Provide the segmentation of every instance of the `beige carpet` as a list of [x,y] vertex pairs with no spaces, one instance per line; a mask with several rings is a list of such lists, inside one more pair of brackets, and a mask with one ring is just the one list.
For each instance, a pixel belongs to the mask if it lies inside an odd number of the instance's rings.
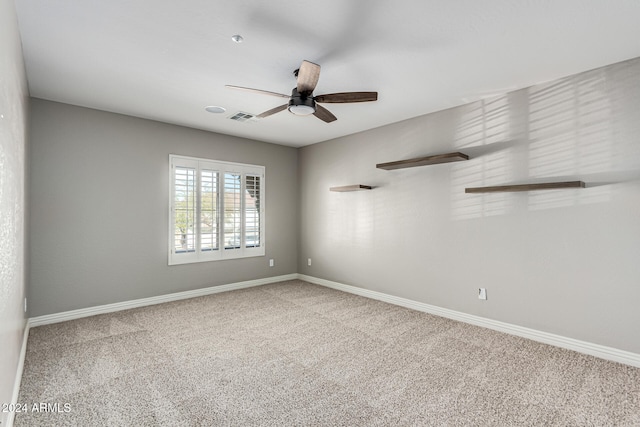
[[[33,328],[30,333],[19,401],[30,409],[16,415],[15,426],[454,426],[640,426],[640,369],[615,363],[299,281],[291,281]],[[32,403],[49,403],[50,412],[32,412]]]

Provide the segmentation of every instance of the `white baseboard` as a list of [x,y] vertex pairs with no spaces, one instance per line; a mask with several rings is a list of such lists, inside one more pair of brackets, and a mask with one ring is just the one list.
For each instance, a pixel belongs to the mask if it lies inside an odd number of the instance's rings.
[[30,318],[28,326],[32,327],[61,322],[101,314],[175,301],[246,288],[290,280],[294,280],[298,278],[298,273],[291,274],[228,284],[181,292],[146,298],[133,300],[57,313]]
[[[26,354],[27,343],[29,334],[29,323],[27,320],[24,327],[23,339],[20,353],[17,366],[11,403],[15,407],[18,401],[21,382]],[[15,415],[15,411],[9,411],[7,416],[6,423],[7,427],[12,427],[14,423]]]
[[549,333],[464,313],[394,296],[353,286],[305,275],[299,274],[298,279],[315,284],[401,306],[439,316],[514,335],[578,352],[640,368],[640,354],[630,352]]

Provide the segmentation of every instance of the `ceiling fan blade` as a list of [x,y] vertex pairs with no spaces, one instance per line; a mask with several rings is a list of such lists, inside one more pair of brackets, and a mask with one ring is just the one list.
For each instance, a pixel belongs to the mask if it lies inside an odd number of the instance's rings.
[[327,103],[346,103],[363,102],[376,101],[378,96],[378,92],[344,92],[342,93],[325,94],[316,96],[314,98],[316,102]]
[[268,95],[280,97],[285,98],[290,98],[290,95],[287,95],[269,91],[244,87],[231,85],[225,85],[225,87],[233,89],[246,91],[251,92]]
[[284,110],[288,107],[288,103],[283,105],[279,106],[266,111],[256,116],[256,117],[260,118],[264,118]]
[[301,65],[298,72],[297,79],[297,90],[300,94],[304,94],[308,95],[313,92],[317,84],[319,79],[320,69],[320,65],[304,60]]
[[319,105],[316,105],[316,110],[314,113],[315,116],[327,123],[333,122],[334,121],[338,119],[330,112],[330,111],[323,107]]

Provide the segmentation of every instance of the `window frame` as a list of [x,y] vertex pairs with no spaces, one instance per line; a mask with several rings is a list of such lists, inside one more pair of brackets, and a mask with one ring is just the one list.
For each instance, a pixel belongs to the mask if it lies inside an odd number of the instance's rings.
[[[223,161],[179,155],[169,154],[168,255],[168,264],[173,265],[253,257],[265,256],[265,166]],[[194,242],[194,247],[193,251],[180,252],[175,249],[176,214],[176,168],[189,168],[195,170],[195,179]],[[216,203],[218,213],[216,224],[216,230],[218,246],[216,249],[203,250],[201,243],[202,239],[201,226],[202,170],[218,172],[217,180]],[[227,247],[224,237],[225,233],[225,174],[240,174],[240,247]],[[247,228],[247,176],[259,177],[259,205],[258,217],[259,246],[246,246]]]

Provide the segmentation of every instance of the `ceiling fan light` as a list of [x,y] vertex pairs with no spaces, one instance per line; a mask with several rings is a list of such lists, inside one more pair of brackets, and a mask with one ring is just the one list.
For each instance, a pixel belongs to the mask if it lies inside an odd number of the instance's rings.
[[288,110],[292,113],[296,115],[304,116],[312,114],[315,112],[315,108],[313,106],[301,104],[302,105],[289,105]]
[[293,88],[291,97],[288,104],[288,110],[292,113],[296,115],[303,116],[309,115],[315,113],[316,109],[315,102],[313,98],[310,94],[301,95],[297,90],[297,88]]

